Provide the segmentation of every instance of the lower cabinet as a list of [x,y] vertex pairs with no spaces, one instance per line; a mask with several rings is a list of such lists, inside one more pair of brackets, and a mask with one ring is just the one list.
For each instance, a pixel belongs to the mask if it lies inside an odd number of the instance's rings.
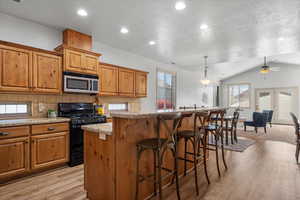
[[67,162],[68,161],[69,153],[69,136],[68,132],[59,132],[61,133],[56,133],[40,135],[32,136],[31,139],[31,167],[33,170],[51,166],[54,165]]
[[45,169],[51,168],[59,164],[67,163],[69,160],[69,123],[53,123],[51,124],[46,124],[26,126],[6,127],[0,128],[0,183],[16,177],[22,176]]
[[29,163],[30,159],[29,154],[29,138],[27,137],[19,137],[21,138],[4,139],[0,140],[0,156],[1,160],[0,165],[0,179],[11,177],[27,172],[30,170]]

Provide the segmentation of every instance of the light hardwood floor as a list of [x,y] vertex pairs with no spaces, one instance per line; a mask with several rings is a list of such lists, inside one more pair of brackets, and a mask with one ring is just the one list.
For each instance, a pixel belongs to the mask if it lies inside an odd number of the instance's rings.
[[[261,140],[257,140],[257,142],[242,153],[234,152],[226,152],[226,156],[229,166],[229,170],[225,172],[223,167],[221,179],[217,176],[214,158],[212,154],[209,163],[209,172],[211,184],[208,186],[204,177],[203,168],[199,165],[199,178],[200,196],[195,195],[194,181],[192,173],[181,179],[181,189],[182,199],[187,200],[201,199],[206,200],[300,200],[300,165],[297,165],[294,158],[295,146],[287,143]],[[86,199],[86,194],[83,188],[83,166],[79,166],[72,168],[67,167],[55,170],[13,182],[7,185],[0,187],[0,200],[57,200],[61,199],[68,200],[81,200]],[[176,196],[174,192],[174,185],[164,190],[164,196],[166,200],[176,200]]]

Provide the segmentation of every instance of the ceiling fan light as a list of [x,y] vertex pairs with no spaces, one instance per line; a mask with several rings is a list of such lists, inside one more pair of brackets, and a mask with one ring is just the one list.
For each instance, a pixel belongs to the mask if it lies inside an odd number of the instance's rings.
[[260,73],[265,74],[269,73],[271,71],[267,68],[262,68],[260,71]]

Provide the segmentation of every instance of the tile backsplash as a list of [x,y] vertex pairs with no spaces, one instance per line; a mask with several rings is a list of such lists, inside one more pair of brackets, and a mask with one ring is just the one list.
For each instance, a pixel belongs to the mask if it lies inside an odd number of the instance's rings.
[[[73,102],[98,103],[103,104],[107,108],[108,103],[123,103],[128,102],[128,109],[132,112],[136,112],[140,111],[140,99],[131,98],[109,97],[100,97],[78,94],[66,94],[58,95],[26,94],[0,94],[0,102],[11,102],[15,103],[22,102],[27,102],[31,103],[31,109],[32,117],[46,117],[48,109],[57,110],[57,104],[65,102]],[[39,107],[43,109],[41,111]]]

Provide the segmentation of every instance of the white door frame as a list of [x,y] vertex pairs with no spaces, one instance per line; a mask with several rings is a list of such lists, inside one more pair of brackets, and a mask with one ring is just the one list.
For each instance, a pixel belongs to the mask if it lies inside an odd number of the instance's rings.
[[258,111],[258,93],[261,91],[267,91],[271,93],[271,102],[272,110],[274,110],[273,118],[274,122],[273,120],[274,123],[283,124],[292,124],[292,121],[288,122],[280,121],[278,118],[278,102],[277,95],[280,90],[289,89],[291,89],[295,94],[295,98],[296,103],[294,112],[296,116],[298,116],[299,110],[299,88],[297,87],[279,87],[275,88],[256,88],[255,91],[255,111]]

